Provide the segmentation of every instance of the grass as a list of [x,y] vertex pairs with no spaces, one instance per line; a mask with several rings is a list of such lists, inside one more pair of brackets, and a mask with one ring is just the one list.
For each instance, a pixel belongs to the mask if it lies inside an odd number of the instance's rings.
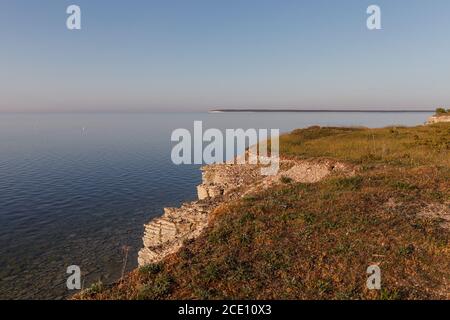
[[137,294],[135,299],[142,300],[152,300],[164,297],[166,295],[171,292],[171,288],[173,281],[170,275],[164,274],[159,274],[148,282],[142,285]]
[[446,123],[429,126],[410,127],[393,127],[378,129],[352,128],[326,128],[314,127],[307,129],[296,130],[290,134],[282,136],[280,140],[280,153],[287,157],[303,158],[324,157],[336,159],[362,165],[369,167],[380,164],[412,167],[424,165],[450,166],[450,158],[448,154],[450,147],[450,128]]
[[[301,184],[282,178],[279,185],[228,204],[215,211],[209,227],[200,238],[185,244],[183,249],[160,264],[143,267],[131,273],[117,285],[87,290],[76,298],[89,299],[383,299],[449,299],[450,259],[450,232],[437,220],[419,214],[431,203],[449,204],[450,198],[450,177],[449,152],[450,126],[444,123],[425,127],[369,129],[353,128],[313,128],[298,130],[281,138],[281,152],[284,157],[299,158],[327,157],[359,164],[364,168],[357,176],[346,178],[335,177],[315,184]],[[367,266],[378,264],[382,271],[382,291],[371,291],[366,288]]]

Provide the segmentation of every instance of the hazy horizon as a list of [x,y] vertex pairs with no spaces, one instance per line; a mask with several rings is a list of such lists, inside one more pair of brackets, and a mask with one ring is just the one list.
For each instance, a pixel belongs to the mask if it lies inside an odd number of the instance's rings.
[[[450,3],[446,0],[426,1],[349,0],[341,2],[326,0],[310,1],[286,0],[212,1],[202,0],[130,1],[44,0],[36,2],[21,0],[3,0],[0,4],[0,36],[2,43],[0,54],[0,112],[201,112],[213,109],[331,109],[431,109],[449,105],[450,43],[448,39]],[[82,30],[70,31],[66,29],[66,8],[72,4],[80,5],[82,12]],[[372,4],[380,5],[382,14],[382,30],[369,31],[366,26],[366,8]]]
[[206,113],[224,110],[228,112],[239,112],[239,110],[251,112],[251,111],[262,112],[265,110],[272,112],[279,109],[281,113],[288,110],[310,113],[327,111],[332,112],[356,112],[354,113],[363,112],[378,112],[382,113],[387,111],[392,112],[421,112],[419,113],[435,112],[435,107],[414,107],[392,108],[371,108],[373,107],[365,108],[358,107],[352,108],[339,107],[337,108],[318,108],[314,109],[287,107],[272,107],[262,108],[236,107],[234,108],[213,108],[202,110],[179,110],[175,109],[169,110],[148,109],[138,110],[129,109],[117,110],[54,110],[50,111],[44,110],[30,110],[16,111],[0,110],[0,114],[47,114],[57,113],[78,114],[76,113],[85,114],[118,113],[128,113],[132,114],[135,113],[139,114],[152,113]]

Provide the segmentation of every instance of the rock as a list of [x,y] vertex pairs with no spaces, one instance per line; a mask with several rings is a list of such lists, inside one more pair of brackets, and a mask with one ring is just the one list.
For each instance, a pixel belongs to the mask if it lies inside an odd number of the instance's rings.
[[426,218],[432,218],[433,220],[437,220],[442,227],[450,230],[450,201],[443,204],[435,203],[433,203],[429,204],[419,212],[419,217]]
[[279,180],[283,176],[291,179],[296,182],[309,183],[313,183],[317,182],[321,180],[327,176],[332,172],[331,168],[325,164],[302,163],[302,164],[295,165],[290,169],[285,172],[281,175],[279,175]]
[[140,266],[146,265],[152,263],[157,263],[170,254],[177,252],[185,240],[191,239],[199,236],[202,230],[206,227],[208,219],[206,208],[198,202],[193,202],[185,204],[180,208],[164,208],[164,216],[152,220],[149,224],[145,225],[145,229],[143,239],[144,247],[138,252],[138,262]]
[[197,186],[197,192],[199,200],[203,200],[208,198],[209,196],[208,190],[206,186],[202,184],[202,185]]
[[450,115],[435,115],[429,118],[426,124],[433,124],[443,122],[450,122]]

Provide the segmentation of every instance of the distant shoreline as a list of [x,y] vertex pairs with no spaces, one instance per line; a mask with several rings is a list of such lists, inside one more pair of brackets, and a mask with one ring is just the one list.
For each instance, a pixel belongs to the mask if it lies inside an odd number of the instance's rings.
[[250,113],[248,112],[255,113],[303,113],[310,112],[323,113],[327,112],[350,113],[409,113],[413,112],[418,113],[433,113],[435,110],[423,110],[425,109],[417,110],[394,110],[390,109],[382,110],[360,110],[338,109],[320,109],[316,110],[312,109],[216,109],[208,111],[211,113]]

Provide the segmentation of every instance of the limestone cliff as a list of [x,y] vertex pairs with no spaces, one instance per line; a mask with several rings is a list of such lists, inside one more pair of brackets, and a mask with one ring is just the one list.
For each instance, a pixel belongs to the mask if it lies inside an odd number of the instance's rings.
[[183,245],[184,241],[197,238],[207,226],[212,212],[220,205],[236,199],[267,188],[274,184],[279,183],[284,179],[305,183],[315,183],[332,174],[354,175],[357,169],[353,166],[330,160],[325,159],[321,160],[280,160],[280,170],[276,176],[261,176],[260,166],[247,164],[242,165],[219,164],[203,166],[202,171],[202,184],[197,187],[199,200],[183,204],[180,208],[165,208],[162,216],[151,221],[146,225],[143,239],[144,247],[139,251],[138,262],[140,266],[158,262],[169,255],[177,252]]
[[427,119],[427,124],[431,124],[443,122],[450,122],[450,115],[435,115]]

